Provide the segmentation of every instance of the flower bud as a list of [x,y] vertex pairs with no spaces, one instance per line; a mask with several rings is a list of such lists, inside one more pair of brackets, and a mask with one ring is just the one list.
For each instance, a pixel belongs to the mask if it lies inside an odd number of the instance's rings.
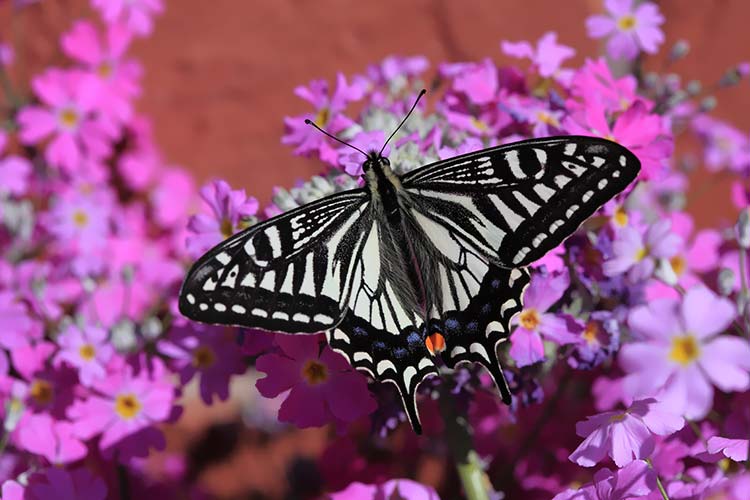
[[700,103],[699,110],[702,112],[707,112],[713,110],[717,104],[717,100],[715,96],[706,96]]
[[669,58],[670,62],[673,62],[683,58],[688,54],[690,50],[690,46],[688,41],[683,39],[679,39],[673,46],[669,54]]
[[745,207],[740,213],[735,228],[735,233],[737,241],[740,247],[745,250],[750,249],[750,208]]
[[723,296],[729,296],[733,292],[735,281],[735,275],[731,268],[721,268],[718,273],[717,281],[718,289],[719,293]]
[[702,83],[698,80],[691,80],[686,84],[685,89],[689,96],[694,96],[698,94],[702,91]]
[[144,320],[141,326],[141,333],[144,338],[148,340],[155,340],[162,334],[163,330],[163,326],[161,322],[157,317],[151,316]]
[[111,341],[113,345],[118,352],[125,353],[132,351],[137,347],[137,337],[135,331],[135,325],[130,319],[123,319],[113,326],[111,332]]
[[655,277],[666,284],[673,287],[677,284],[678,278],[669,260],[667,259],[659,259],[657,266],[654,272]]

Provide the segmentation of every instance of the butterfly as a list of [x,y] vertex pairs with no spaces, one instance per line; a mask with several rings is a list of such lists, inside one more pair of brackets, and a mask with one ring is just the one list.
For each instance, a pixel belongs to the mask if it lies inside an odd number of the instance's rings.
[[602,205],[626,188],[637,176],[641,163],[631,151],[610,140],[579,136],[563,136],[521,141],[457,156],[398,175],[382,152],[362,151],[364,187],[331,195],[252,226],[212,248],[191,267],[180,292],[179,309],[183,316],[206,323],[241,326],[291,334],[312,334],[325,331],[330,347],[344,356],[353,367],[397,387],[411,425],[418,434],[421,429],[415,398],[418,386],[427,377],[437,374],[440,363],[454,369],[458,363],[477,362],[489,371],[504,401],[510,405],[511,395],[498,359],[497,346],[509,337],[510,319],[522,309],[522,295],[531,278],[526,267],[560,244]]

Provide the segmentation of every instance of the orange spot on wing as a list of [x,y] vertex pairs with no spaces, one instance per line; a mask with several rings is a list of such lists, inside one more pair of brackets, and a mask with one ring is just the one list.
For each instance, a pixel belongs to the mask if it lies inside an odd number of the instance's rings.
[[430,353],[434,355],[441,352],[445,350],[446,346],[445,339],[441,333],[436,332],[428,336],[425,340],[425,344]]

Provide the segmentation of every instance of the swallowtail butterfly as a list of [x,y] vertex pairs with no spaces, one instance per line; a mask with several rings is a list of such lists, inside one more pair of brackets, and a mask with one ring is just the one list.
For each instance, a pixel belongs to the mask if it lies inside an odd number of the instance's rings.
[[325,330],[330,347],[345,356],[353,366],[380,381],[392,382],[398,389],[407,415],[416,433],[421,430],[415,399],[418,386],[426,377],[437,374],[437,358],[451,368],[462,362],[479,362],[490,372],[505,402],[510,404],[511,396],[498,360],[497,345],[508,337],[511,317],[522,309],[522,294],[530,279],[526,267],[568,238],[583,221],[635,179],[641,166],[635,155],[617,143],[593,137],[565,136],[530,140],[494,147],[437,162],[398,176],[382,153],[368,152],[363,165],[365,187],[328,196],[250,227],[214,247],[192,266],[180,292],[179,309],[184,316],[201,322],[242,326],[292,334],[312,334]]

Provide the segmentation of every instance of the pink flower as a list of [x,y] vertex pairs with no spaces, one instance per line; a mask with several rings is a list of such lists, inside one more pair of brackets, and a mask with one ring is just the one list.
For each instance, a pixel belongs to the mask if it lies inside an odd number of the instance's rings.
[[699,285],[688,290],[681,302],[673,299],[653,300],[649,305],[637,307],[629,313],[628,323],[639,340],[622,346],[619,358],[621,366],[628,374],[624,382],[625,392],[633,398],[655,396],[675,412],[691,419],[702,419],[712,406],[715,385],[724,391],[742,391],[750,387],[750,345],[746,340],[728,335],[720,335],[734,320],[736,312],[732,303]]
[[640,3],[629,0],[605,0],[605,6],[609,15],[595,15],[588,18],[586,24],[589,36],[596,38],[610,37],[607,43],[607,52],[612,58],[634,60],[640,50],[652,54],[656,53],[660,44],[664,41],[664,33],[658,28],[665,21],[656,5],[647,1]]
[[[365,158],[360,152],[346,146],[338,148],[339,157],[338,164],[341,165],[346,173],[352,176],[359,176],[363,174],[362,165]],[[371,132],[361,132],[349,141],[352,145],[366,152],[375,151],[380,151],[384,144],[386,139],[384,132],[380,131],[373,131]],[[387,157],[390,153],[390,146],[386,146],[383,155]]]
[[193,177],[181,168],[172,167],[164,170],[152,192],[150,198],[156,221],[161,226],[166,228],[173,227],[178,224],[183,225],[188,213],[188,209],[192,202],[195,188]]
[[276,336],[276,343],[280,349],[279,353],[264,354],[257,359],[256,368],[268,376],[255,382],[260,394],[268,398],[273,398],[285,391],[291,390],[279,409],[279,420],[292,423],[299,427],[321,426],[331,421],[343,425],[373,412],[377,405],[368,390],[366,379],[361,375],[353,370],[343,357],[326,346],[321,350],[318,336],[288,336],[280,334]]
[[18,115],[20,141],[28,145],[35,145],[51,135],[52,139],[45,151],[45,158],[52,166],[59,167],[70,173],[78,169],[86,157],[93,159],[101,159],[110,152],[110,137],[112,133],[97,119],[96,114],[99,97],[98,86],[92,77],[77,71],[64,71],[51,69],[32,80],[32,85],[42,104],[25,106]]
[[34,322],[28,313],[26,305],[17,298],[15,293],[3,291],[0,294],[0,335],[0,347],[12,350],[13,349],[28,344],[32,339],[32,334]]
[[595,60],[587,59],[582,67],[574,75],[571,82],[571,94],[581,100],[583,104],[576,100],[568,100],[565,105],[571,110],[579,111],[585,108],[590,101],[598,101],[608,110],[614,110],[625,111],[637,102],[643,103],[647,109],[651,109],[651,102],[637,94],[638,83],[635,77],[631,75],[625,75],[619,78],[614,77],[605,59],[600,58]]
[[97,380],[103,379],[106,375],[106,366],[114,352],[112,346],[108,344],[108,332],[102,328],[91,326],[80,328],[74,324],[70,324],[57,338],[57,342],[61,349],[54,358],[56,362],[65,362],[78,369],[78,374],[81,385],[90,386]]
[[670,435],[684,426],[684,419],[661,408],[655,399],[651,398],[634,402],[625,412],[606,412],[590,417],[584,422],[577,422],[576,427],[577,435],[586,438],[568,458],[584,467],[590,467],[601,461],[606,455],[610,456],[618,467],[622,467],[634,461],[649,458],[654,450],[655,441],[654,435]]
[[554,275],[534,274],[524,296],[524,308],[521,313],[515,316],[512,322],[518,326],[511,335],[511,347],[509,353],[519,366],[529,365],[544,359],[544,347],[542,341],[542,336],[560,345],[578,343],[581,337],[572,330],[579,330],[580,326],[568,315],[545,312],[559,300],[568,288],[570,283],[567,271]]
[[750,137],[727,122],[705,115],[701,115],[692,120],[693,129],[703,141],[704,161],[709,171],[716,172],[723,168],[727,168],[738,173],[745,169],[750,168]]
[[74,436],[73,425],[69,422],[61,420],[55,420],[49,415],[45,413],[36,414],[26,413],[18,424],[15,444],[29,452],[43,456],[51,463],[57,465],[76,461],[86,456],[88,452],[86,445]]
[[132,105],[130,101],[140,93],[139,79],[142,71],[140,64],[131,59],[122,59],[133,35],[122,25],[116,24],[108,26],[105,38],[100,37],[94,24],[86,21],[77,21],[71,30],[64,34],[61,41],[63,49],[67,55],[79,62],[94,76],[99,85],[99,106],[105,113],[121,123],[128,121],[132,114]]
[[604,262],[603,269],[606,276],[616,276],[627,272],[629,280],[634,283],[642,281],[651,276],[656,266],[656,259],[669,259],[676,254],[681,244],[680,237],[671,232],[671,224],[669,220],[660,220],[646,229],[645,233],[631,226],[626,226],[619,231],[612,245],[613,255],[611,259]]
[[341,491],[330,495],[330,500],[384,500],[388,499],[399,500],[441,500],[434,489],[409,479],[393,479],[384,483],[376,485],[357,482],[352,483],[345,489]]
[[211,210],[211,214],[198,214],[191,217],[188,223],[189,234],[186,241],[188,254],[196,258],[215,245],[245,228],[249,218],[257,214],[259,203],[254,197],[248,197],[244,189],[238,190],[232,190],[226,182],[219,180],[206,185],[200,191],[201,198]]
[[164,8],[162,0],[91,0],[91,5],[99,10],[104,20],[110,24],[121,22],[136,34],[143,36],[150,35],[153,29],[153,21],[152,17],[163,12]]
[[[107,490],[105,482],[99,477],[94,476],[87,468],[83,467],[69,471],[58,467],[50,467],[40,472],[34,473],[29,479],[29,484],[23,491],[21,498],[25,500],[47,500],[53,498],[57,500],[105,500],[107,496]],[[3,485],[3,500],[5,500],[5,485]]]
[[314,106],[315,112],[296,117],[288,117],[284,120],[286,132],[282,139],[282,143],[295,146],[295,154],[306,156],[317,153],[320,159],[330,164],[335,165],[339,155],[326,136],[305,123],[305,119],[309,119],[328,132],[334,135],[355,124],[352,120],[342,114],[349,102],[361,99],[364,94],[364,86],[359,82],[348,84],[343,74],[339,73],[337,77],[337,83],[335,91],[331,94],[327,82],[323,80],[314,80],[307,86],[299,86],[294,91],[297,96],[307,101]]
[[648,112],[644,103],[638,101],[613,120],[614,124],[610,126],[607,110],[604,103],[594,99],[588,99],[585,107],[573,116],[564,119],[564,127],[570,134],[585,135],[593,135],[609,139],[622,145],[631,150],[641,160],[642,168],[638,178],[649,179],[662,172],[673,149],[673,140],[666,127],[663,117]]
[[452,88],[456,91],[462,93],[473,103],[479,105],[483,105],[491,103],[498,97],[499,85],[496,65],[490,59],[486,59],[480,63],[467,64],[463,71],[454,77]]
[[737,462],[745,462],[748,458],[748,449],[750,442],[748,439],[732,439],[716,436],[708,438],[707,445],[707,452],[711,454],[721,453],[726,457]]
[[243,374],[246,370],[241,350],[237,344],[236,334],[226,329],[193,324],[188,324],[184,326],[172,329],[168,337],[158,343],[157,350],[171,359],[170,365],[180,377],[181,384],[185,385],[196,375],[200,375],[200,395],[205,404],[211,404],[215,395],[221,400],[226,400],[229,395],[229,384],[232,376]]
[[68,411],[68,416],[73,422],[75,435],[86,441],[101,433],[99,447],[103,450],[115,447],[126,438],[168,419],[171,413],[174,399],[174,389],[162,364],[155,360],[150,374],[144,368],[137,375],[129,365],[114,366],[107,378],[95,382],[92,387],[93,391],[85,400],[76,401]]
[[545,78],[553,78],[565,86],[569,84],[573,74],[573,70],[561,68],[563,62],[575,55],[575,49],[557,43],[557,32],[547,32],[538,40],[536,50],[527,41],[515,42],[501,41],[501,52],[513,57],[530,59],[540,75]]
[[[0,158],[0,195],[6,195],[21,196],[25,195],[28,189],[29,182],[29,178],[32,172],[32,166],[30,161],[22,156],[10,155]],[[5,148],[7,141],[7,136],[4,132],[0,131],[0,156],[4,153]]]
[[595,473],[593,483],[585,485],[579,489],[575,490],[570,489],[555,496],[552,500],[627,500],[644,496],[656,489],[656,478],[655,474],[644,461],[636,460],[621,469],[614,472],[606,468],[600,469]]

